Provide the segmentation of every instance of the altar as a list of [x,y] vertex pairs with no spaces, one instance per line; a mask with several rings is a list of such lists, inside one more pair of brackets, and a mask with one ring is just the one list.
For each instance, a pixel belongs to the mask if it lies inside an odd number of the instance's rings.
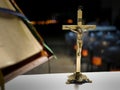
[[12,80],[6,83],[5,86],[6,90],[119,90],[120,88],[120,72],[87,72],[83,73],[86,74],[89,78],[90,79],[92,80],[92,83],[76,84],[66,84],[66,81],[68,77],[71,73],[58,73],[44,74],[40,74],[24,75],[20,75],[15,78]]

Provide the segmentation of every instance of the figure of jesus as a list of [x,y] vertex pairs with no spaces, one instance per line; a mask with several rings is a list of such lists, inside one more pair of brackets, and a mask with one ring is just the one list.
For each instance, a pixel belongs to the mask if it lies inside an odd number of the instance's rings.
[[69,76],[67,83],[66,81],[67,84],[72,83],[81,83],[79,84],[87,82],[91,82],[92,81],[88,79],[87,76],[82,74],[81,71],[81,54],[83,42],[82,40],[83,34],[83,32],[90,29],[91,30],[95,29],[96,27],[96,25],[82,25],[82,11],[80,7],[77,12],[77,25],[63,25],[62,29],[65,30],[70,30],[76,33],[77,35],[77,39],[76,43],[77,47],[76,52],[76,70],[74,74],[73,72],[73,74]]

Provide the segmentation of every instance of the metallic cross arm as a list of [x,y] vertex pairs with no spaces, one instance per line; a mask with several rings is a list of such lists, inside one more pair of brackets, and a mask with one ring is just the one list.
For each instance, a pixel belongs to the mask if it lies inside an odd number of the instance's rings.
[[96,29],[96,25],[82,25],[82,29],[85,30],[95,30]]
[[82,10],[80,9],[78,9],[77,14],[77,23],[78,25],[82,25]]
[[80,25],[82,26],[74,25],[62,25],[62,29],[64,30],[68,30],[73,29],[74,30],[78,28],[76,27],[80,27],[81,29],[90,30],[95,30],[96,29],[96,25]]
[[62,29],[64,30],[68,30],[73,29],[74,31],[77,27],[77,25],[62,25]]

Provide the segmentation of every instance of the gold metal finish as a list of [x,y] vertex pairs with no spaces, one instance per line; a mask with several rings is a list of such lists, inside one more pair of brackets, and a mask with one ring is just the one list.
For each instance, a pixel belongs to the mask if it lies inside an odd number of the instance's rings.
[[80,84],[88,82],[93,82],[89,80],[86,75],[81,74],[81,54],[83,42],[82,43],[83,32],[87,30],[92,30],[96,28],[96,25],[82,25],[82,10],[79,8],[77,12],[77,25],[63,25],[62,28],[64,30],[70,30],[76,33],[77,35],[77,39],[76,43],[77,47],[76,54],[76,72],[71,75],[68,77],[68,81],[66,82],[67,84],[74,83],[80,83]]

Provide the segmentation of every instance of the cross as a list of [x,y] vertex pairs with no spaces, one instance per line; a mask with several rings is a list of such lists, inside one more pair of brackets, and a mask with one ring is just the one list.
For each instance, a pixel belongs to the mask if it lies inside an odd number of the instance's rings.
[[83,32],[87,30],[94,30],[96,27],[96,25],[82,25],[82,10],[79,8],[77,12],[77,25],[63,25],[62,28],[64,30],[70,30],[76,33],[77,33],[77,39],[76,43],[77,47],[76,54],[76,73],[80,73],[81,71],[81,66],[80,68],[81,64],[81,54],[83,42],[82,43]]

